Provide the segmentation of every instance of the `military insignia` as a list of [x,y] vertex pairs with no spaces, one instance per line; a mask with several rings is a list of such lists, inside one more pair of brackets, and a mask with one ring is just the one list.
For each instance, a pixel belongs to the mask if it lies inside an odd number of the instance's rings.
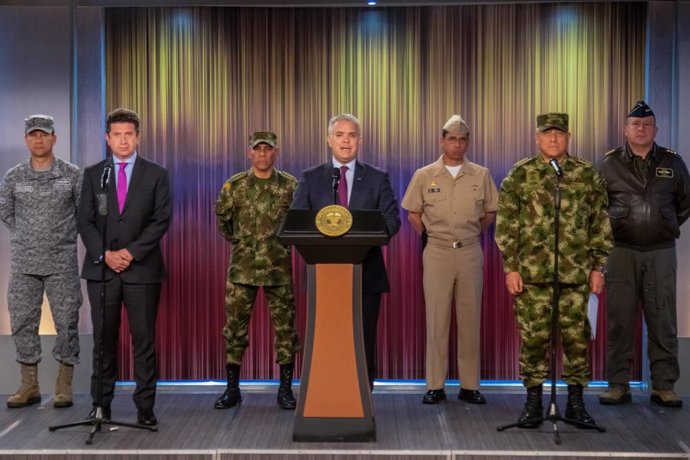
[[34,190],[33,186],[29,183],[17,183],[15,186],[15,192],[22,193],[30,193],[34,191]]
[[340,236],[348,232],[352,226],[353,219],[351,214],[347,208],[339,205],[329,205],[321,209],[316,215],[315,222],[317,229],[324,235],[334,237]]
[[229,181],[226,181],[224,184],[223,189],[227,191],[228,190],[230,190],[231,186]]
[[657,167],[656,170],[656,177],[665,178],[673,178],[674,176],[674,172],[672,168]]
[[428,188],[427,191],[429,193],[438,193],[440,192],[440,188],[438,187],[431,187],[433,188]]
[[533,170],[529,170],[527,171],[526,172],[526,182],[531,185],[535,185],[540,183],[541,179],[538,171]]
[[72,184],[71,180],[67,179],[59,179],[61,180],[56,180],[53,185],[53,188],[57,191],[71,191],[72,185]]

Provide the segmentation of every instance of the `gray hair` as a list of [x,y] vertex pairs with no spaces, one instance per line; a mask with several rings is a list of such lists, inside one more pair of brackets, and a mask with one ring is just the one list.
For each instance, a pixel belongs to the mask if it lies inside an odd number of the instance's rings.
[[348,113],[345,113],[333,116],[329,121],[328,126],[328,130],[327,132],[330,137],[334,129],[336,123],[340,121],[347,121],[351,122],[355,124],[357,128],[357,133],[361,135],[361,127],[359,119],[353,115]]

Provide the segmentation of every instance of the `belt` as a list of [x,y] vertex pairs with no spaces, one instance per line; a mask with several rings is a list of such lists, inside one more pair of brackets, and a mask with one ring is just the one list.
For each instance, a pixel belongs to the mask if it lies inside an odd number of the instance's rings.
[[428,236],[428,243],[434,246],[446,248],[451,248],[455,249],[465,247],[479,243],[480,239],[478,236],[463,240],[452,240],[446,239],[430,236]]

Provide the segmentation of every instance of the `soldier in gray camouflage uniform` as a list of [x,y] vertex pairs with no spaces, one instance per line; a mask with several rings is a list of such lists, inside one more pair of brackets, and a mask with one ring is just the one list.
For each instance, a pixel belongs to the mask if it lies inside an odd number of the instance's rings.
[[255,132],[250,138],[248,155],[253,166],[247,171],[236,174],[226,181],[215,204],[218,226],[224,238],[232,243],[232,255],[227,274],[225,304],[227,322],[223,330],[226,348],[227,387],[225,393],[215,402],[215,408],[222,409],[233,407],[241,401],[239,382],[240,367],[244,352],[248,344],[248,326],[252,309],[259,287],[263,287],[275,330],[276,361],[280,366],[280,384],[276,401],[282,409],[294,409],[296,404],[291,388],[294,365],[294,356],[301,348],[294,324],[295,312],[290,248],[279,243],[276,232],[277,227],[289,208],[297,182],[294,177],[273,167],[279,152],[276,135],[271,132]]
[[20,364],[22,382],[18,391],[7,399],[7,406],[11,408],[21,407],[40,402],[41,398],[37,374],[37,365],[42,359],[39,330],[44,290],[48,298],[58,337],[52,352],[54,358],[60,362],[53,404],[55,408],[72,406],[72,382],[73,366],[79,362],[78,321],[82,300],[77,261],[77,248],[76,207],[81,187],[81,173],[77,167],[54,156],[53,147],[56,141],[53,118],[45,115],[33,115],[25,120],[25,140],[31,159],[8,170],[0,187],[0,218],[11,231],[11,271],[8,290],[8,303],[12,335],[16,346],[17,360]]
[[567,114],[551,113],[537,116],[538,129],[535,137],[540,153],[534,157],[522,160],[515,165],[501,185],[495,239],[503,257],[507,289],[515,298],[515,310],[521,335],[520,370],[527,392],[527,404],[518,421],[531,428],[539,425],[543,416],[542,397],[542,384],[549,376],[548,350],[550,341],[554,269],[554,191],[557,182],[556,173],[548,161],[555,158],[562,169],[559,244],[559,279],[561,284],[559,328],[565,357],[562,379],[568,384],[567,418],[590,424],[595,422],[585,409],[582,391],[589,381],[588,342],[591,332],[586,313],[589,292],[600,293],[604,287],[604,278],[601,270],[613,245],[610,224],[606,213],[607,199],[604,183],[588,161],[569,156],[567,150],[570,137]]

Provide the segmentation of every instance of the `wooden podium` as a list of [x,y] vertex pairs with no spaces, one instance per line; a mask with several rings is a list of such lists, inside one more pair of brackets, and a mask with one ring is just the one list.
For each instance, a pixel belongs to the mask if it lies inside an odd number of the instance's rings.
[[351,229],[344,235],[337,237],[325,236],[317,230],[315,222],[316,210],[290,210],[279,228],[279,239],[282,244],[294,245],[307,263],[308,304],[303,366],[293,434],[293,441],[375,441],[376,432],[364,351],[361,308],[362,262],[372,246],[388,244],[389,237],[384,219],[379,211],[351,211],[353,219]]

